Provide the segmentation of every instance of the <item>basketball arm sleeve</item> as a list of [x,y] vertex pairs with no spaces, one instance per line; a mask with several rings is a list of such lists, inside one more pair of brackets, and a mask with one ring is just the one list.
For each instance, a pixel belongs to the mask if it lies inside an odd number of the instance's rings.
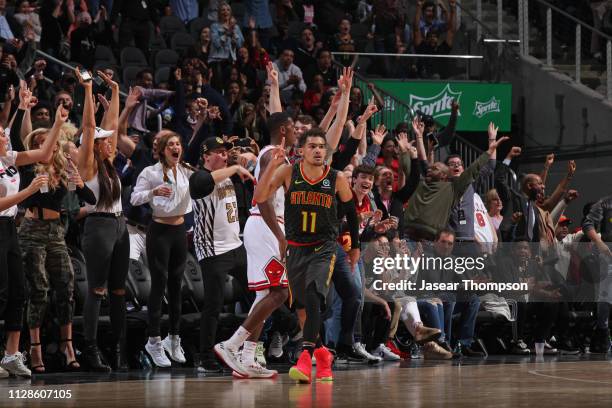
[[352,199],[346,202],[342,202],[347,221],[347,224],[349,231],[351,239],[351,249],[360,249],[359,235],[359,222],[354,201]]

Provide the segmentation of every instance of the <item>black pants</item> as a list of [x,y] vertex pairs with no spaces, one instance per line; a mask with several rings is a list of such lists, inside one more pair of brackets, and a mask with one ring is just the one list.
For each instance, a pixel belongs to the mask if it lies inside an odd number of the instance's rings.
[[125,324],[126,314],[125,293],[126,279],[129,268],[129,256],[130,248],[129,237],[124,218],[102,217],[90,215],[85,222],[82,247],[86,261],[87,271],[88,291],[84,307],[84,333],[86,341],[94,341],[97,337],[97,328],[101,301],[103,296],[94,293],[94,289],[107,287],[109,293],[111,326],[116,339],[122,338],[125,333]]
[[149,227],[146,237],[146,249],[151,279],[151,290],[148,302],[148,332],[150,337],[160,336],[160,326],[162,299],[167,285],[168,293],[169,325],[169,334],[178,335],[180,322],[182,301],[181,290],[187,255],[187,249],[186,228],[184,224],[178,225],[168,225],[152,222]]
[[245,293],[247,287],[246,254],[245,248],[242,246],[223,254],[203,259],[200,262],[203,277],[204,289],[204,303],[201,314],[200,337],[200,350],[202,354],[209,354],[214,346],[216,337],[219,315],[224,304],[224,290],[227,274],[231,275],[238,280]]
[[532,302],[528,303],[518,303],[518,320],[517,324],[518,332],[518,338],[523,340],[524,334],[524,328],[528,321],[533,324],[533,337],[535,342],[543,342],[548,340],[551,335],[551,330],[554,324],[557,319],[559,307],[558,303],[546,302]]
[[386,343],[389,333],[391,324],[390,320],[386,320],[385,311],[383,307],[377,304],[371,302],[367,302],[364,304],[363,317],[363,334],[365,338],[364,341],[368,350],[373,350],[379,346],[377,345]]
[[0,317],[4,317],[5,324],[4,327],[5,331],[21,331],[24,312],[25,292],[25,279],[23,269],[22,254],[19,243],[15,222],[12,217],[0,217]]
[[150,33],[151,35],[149,24],[147,21],[140,21],[128,18],[124,18],[119,28],[119,48],[122,49],[127,46],[131,46],[133,39],[135,47],[140,49],[147,57],[149,56],[150,42]]

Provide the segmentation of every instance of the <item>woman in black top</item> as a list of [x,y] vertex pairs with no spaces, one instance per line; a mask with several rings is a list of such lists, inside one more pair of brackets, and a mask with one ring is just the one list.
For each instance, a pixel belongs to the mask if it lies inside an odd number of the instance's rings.
[[[64,237],[65,233],[61,218],[62,202],[70,190],[75,190],[80,199],[91,204],[96,204],[95,196],[84,184],[73,162],[65,158],[64,151],[59,141],[55,143],[52,160],[20,167],[22,189],[30,184],[37,175],[46,174],[49,180],[45,193],[43,189],[24,200],[22,206],[27,210],[19,231],[19,240],[23,255],[25,275],[28,280],[30,289],[27,317],[31,340],[32,370],[36,373],[44,373],[44,367],[40,339],[40,328],[43,322],[49,301],[48,292],[52,288],[55,294],[55,311],[60,324],[60,349],[63,354],[67,368],[73,370],[79,368],[72,345],[72,329],[74,274]],[[35,150],[41,147],[52,132],[58,132],[67,119],[67,111],[58,109],[52,130],[41,128],[30,133],[25,139],[25,146],[19,138],[21,122],[25,111],[19,109],[11,134],[11,142],[15,151]]]

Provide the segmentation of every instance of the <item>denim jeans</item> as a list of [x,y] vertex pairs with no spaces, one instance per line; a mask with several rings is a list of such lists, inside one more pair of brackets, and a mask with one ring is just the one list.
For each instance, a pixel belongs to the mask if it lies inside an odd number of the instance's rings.
[[347,345],[353,345],[353,333],[360,306],[360,291],[355,281],[354,276],[360,274],[357,267],[351,272],[348,257],[341,245],[337,244],[336,259],[332,280],[334,285],[330,292],[332,298],[328,299],[331,312],[331,316],[324,321],[326,343],[336,345],[340,343]]
[[439,341],[444,341],[446,337],[445,336],[445,323],[444,306],[441,304],[433,304],[425,300],[418,300],[417,303],[420,315],[424,325],[428,327],[440,329],[442,333]]
[[460,314],[459,326],[459,335],[456,342],[460,343],[463,346],[469,346],[473,341],[476,319],[480,304],[480,300],[477,295],[473,295],[466,301],[462,301],[458,302],[454,301],[444,301],[445,333],[446,340],[450,343],[452,339],[451,335],[452,321],[453,314],[458,313]]

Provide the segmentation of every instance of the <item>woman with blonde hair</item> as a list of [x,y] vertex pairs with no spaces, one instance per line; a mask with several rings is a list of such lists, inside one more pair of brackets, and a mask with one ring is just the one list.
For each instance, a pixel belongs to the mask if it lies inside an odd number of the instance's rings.
[[501,212],[503,208],[502,202],[496,189],[490,189],[486,194],[486,207],[489,215],[496,230],[499,230],[500,225],[503,219]]
[[[54,306],[60,326],[60,349],[64,357],[66,370],[75,370],[79,368],[72,345],[72,333],[74,273],[65,240],[65,230],[61,217],[62,205],[65,195],[74,190],[80,199],[91,204],[95,204],[95,197],[83,182],[74,163],[66,157],[58,139],[53,146],[53,153],[50,160],[22,168],[22,181],[28,183],[38,175],[48,175],[48,183],[46,188],[26,199],[22,204],[26,209],[25,217],[19,229],[19,238],[23,253],[25,274],[30,288],[30,296],[28,300],[27,319],[30,332],[31,348],[31,369],[36,373],[44,373],[45,369],[42,354],[40,328],[44,320],[49,302],[48,291],[53,289],[55,302]],[[30,133],[25,139],[25,148],[30,151],[40,148],[49,136],[50,130],[42,128]],[[66,113],[59,107],[54,127],[59,134],[63,125],[62,114]]]
[[[182,161],[183,151],[180,136],[173,131],[161,130],[156,147],[160,162],[144,169],[139,176],[131,196],[131,204],[135,206],[148,203],[152,210],[153,219],[147,231],[146,240],[147,257],[151,276],[151,289],[148,305],[148,331],[149,339],[145,348],[157,367],[169,367],[171,363],[165,352],[176,362],[185,364],[186,360],[181,345],[179,326],[181,315],[181,287],[187,256],[187,233],[184,216],[193,210],[189,190],[189,179],[195,170]],[[161,305],[166,289],[168,294],[169,326],[168,336],[162,340],[160,334]]]

